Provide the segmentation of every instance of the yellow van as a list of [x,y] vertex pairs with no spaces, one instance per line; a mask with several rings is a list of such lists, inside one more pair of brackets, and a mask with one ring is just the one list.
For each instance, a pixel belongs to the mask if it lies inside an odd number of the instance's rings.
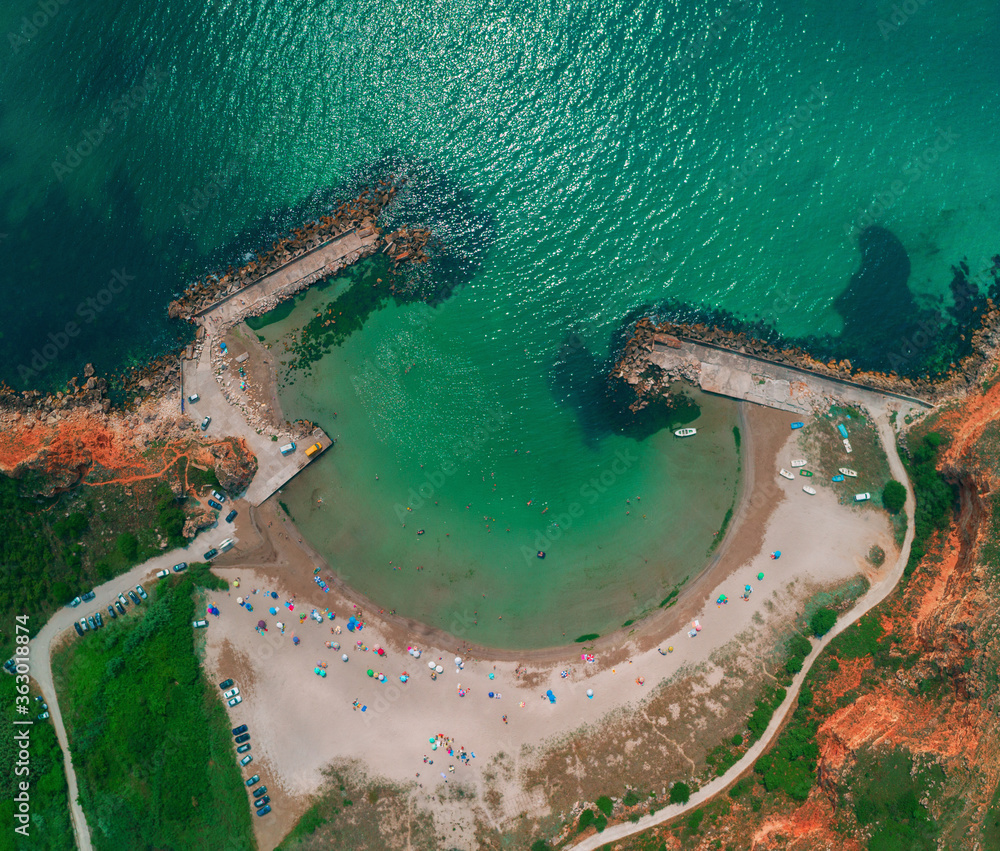
[[323,448],[320,443],[316,443],[306,449],[305,453],[307,457],[311,457],[320,452]]

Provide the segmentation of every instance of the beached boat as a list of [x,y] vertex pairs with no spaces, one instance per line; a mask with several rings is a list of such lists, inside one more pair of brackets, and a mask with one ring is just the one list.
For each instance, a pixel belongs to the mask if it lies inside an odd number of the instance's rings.
[[845,479],[844,475],[840,474],[836,475],[834,475],[831,480],[834,482],[843,482]]
[[799,475],[801,476],[808,477],[812,477],[813,473],[812,472],[808,470],[803,469],[799,471]]
[[683,428],[674,431],[674,435],[681,438],[695,435],[698,431],[694,428]]
[[783,477],[790,480],[794,480],[794,475],[790,472],[783,468],[779,470],[779,474]]
[[813,488],[809,486],[805,486],[802,488],[805,493],[812,495],[816,495],[816,490]]
[[838,424],[837,428],[840,434],[843,439],[847,439],[849,435],[846,427],[842,424]]
[[850,443],[849,440],[845,439],[844,438],[843,442],[845,449],[847,453],[852,453],[852,448]]
[[839,468],[839,472],[845,476],[850,477],[857,477],[857,472],[851,469],[847,468]]
[[791,466],[794,468],[804,467],[807,462],[805,459],[797,459],[791,461]]
[[793,422],[790,427],[794,430],[796,429],[800,429],[804,427],[804,423],[802,422]]

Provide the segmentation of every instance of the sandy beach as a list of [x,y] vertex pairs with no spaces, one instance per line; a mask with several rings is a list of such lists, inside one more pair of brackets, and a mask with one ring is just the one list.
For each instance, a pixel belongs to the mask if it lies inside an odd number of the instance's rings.
[[[588,724],[592,730],[617,711],[637,709],[678,672],[698,669],[742,635],[794,619],[808,595],[859,575],[878,576],[865,557],[873,543],[894,552],[890,525],[882,513],[839,503],[831,489],[820,486],[815,497],[802,493],[801,482],[779,478],[777,471],[794,457],[790,415],[747,405],[744,493],[726,536],[708,567],[681,591],[677,604],[587,646],[595,661],[583,661],[580,646],[499,653],[388,614],[339,585],[273,500],[238,519],[239,548],[216,563],[215,570],[237,588],[211,597],[221,610],[206,632],[206,668],[213,679],[235,678],[245,701],[230,711],[233,724],[249,723],[254,739],[254,770],[268,787],[274,813],[255,822],[261,848],[272,848],[293,825],[323,781],[322,768],[337,761],[358,760],[372,774],[406,786],[414,803],[431,809],[440,835],[462,848],[474,848],[474,816],[497,828],[522,811],[544,813],[548,803],[540,789],[522,789],[516,772],[487,806],[483,770],[501,753],[518,754],[525,745],[543,753],[547,744]],[[448,782],[477,791],[475,806],[454,809],[435,794]],[[429,738],[444,734],[469,755],[466,763],[430,748]],[[298,619],[314,610],[335,612],[335,620]],[[365,623],[361,632],[348,632],[347,621],[354,614]],[[315,568],[331,590],[324,592],[313,580]],[[687,636],[695,619],[703,627],[695,638]],[[313,673],[318,663],[326,663],[325,679]],[[747,582],[755,589],[746,601],[740,597]],[[429,660],[444,670],[433,680]],[[252,613],[236,602],[242,595],[253,607]],[[268,624],[266,633],[254,630],[261,618]],[[385,683],[367,675],[368,670],[385,675]],[[423,651],[418,660],[407,652],[411,646]],[[720,593],[729,596],[727,605],[716,605]],[[341,643],[339,652],[326,647],[327,641]]]

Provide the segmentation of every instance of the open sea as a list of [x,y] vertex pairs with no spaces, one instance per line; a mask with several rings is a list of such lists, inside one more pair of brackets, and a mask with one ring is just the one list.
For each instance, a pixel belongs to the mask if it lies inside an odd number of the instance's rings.
[[[733,404],[699,396],[698,437],[678,442],[663,429],[636,439],[596,413],[590,388],[608,363],[626,314],[666,298],[758,316],[788,335],[840,334],[846,327],[842,295],[859,266],[858,233],[873,224],[890,232],[905,250],[911,296],[920,308],[949,303],[950,268],[965,257],[974,277],[998,251],[1000,215],[1000,6],[981,0],[948,3],[793,0],[709,2],[456,2],[415,6],[395,0],[283,0],[262,4],[151,0],[95,4],[71,0],[8,0],[0,10],[0,295],[0,378],[17,388],[58,386],[88,363],[114,374],[191,338],[190,328],[166,319],[166,303],[194,277],[240,259],[396,162],[412,174],[394,217],[432,226],[458,260],[435,271],[458,286],[440,305],[388,306],[282,391],[288,415],[314,418],[341,438],[336,448],[281,496],[305,533],[348,581],[382,605],[484,643],[513,647],[542,646],[619,626],[701,567],[738,484]],[[259,333],[276,343],[346,288],[380,272],[370,262],[302,299]],[[865,295],[883,314],[910,305],[876,282]],[[890,330],[877,345],[905,352],[910,344]],[[529,557],[547,532],[545,560]]]

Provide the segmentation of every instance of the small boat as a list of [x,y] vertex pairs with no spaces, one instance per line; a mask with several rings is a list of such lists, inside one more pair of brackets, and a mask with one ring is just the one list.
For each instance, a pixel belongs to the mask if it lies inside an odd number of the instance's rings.
[[804,459],[791,460],[791,466],[794,468],[804,467],[808,461]]
[[847,453],[852,453],[852,448],[850,443],[849,440],[845,439],[844,438],[843,442],[845,449]]
[[794,475],[788,471],[783,468],[779,470],[779,474],[785,478],[790,480],[794,480]]
[[796,429],[800,429],[804,427],[804,423],[802,422],[793,422],[790,427],[794,430]]
[[812,472],[808,470],[803,469],[799,471],[800,476],[808,477],[812,477],[813,473]]
[[831,480],[834,482],[843,482],[845,478],[843,475],[839,474],[838,475],[834,475]]
[[843,439],[848,439],[848,433],[846,427],[842,424],[838,424],[837,428],[840,434]]
[[804,492],[811,495],[816,495],[816,490],[813,488],[809,486],[804,486],[803,489]]
[[683,428],[674,431],[674,435],[681,438],[695,435],[698,431],[694,428]]
[[857,477],[857,472],[851,469],[847,468],[839,468],[839,472],[845,476],[850,477]]

